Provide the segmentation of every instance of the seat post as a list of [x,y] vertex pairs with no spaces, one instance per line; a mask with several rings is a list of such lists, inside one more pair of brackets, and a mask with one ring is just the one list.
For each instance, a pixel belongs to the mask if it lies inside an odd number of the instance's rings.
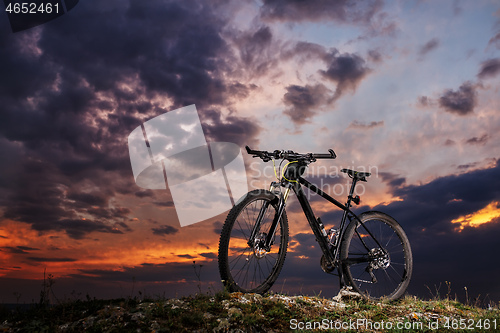
[[350,208],[351,204],[351,200],[352,200],[356,184],[358,179],[356,177],[352,177],[353,180],[351,186],[350,191],[348,196],[348,200],[345,207]]

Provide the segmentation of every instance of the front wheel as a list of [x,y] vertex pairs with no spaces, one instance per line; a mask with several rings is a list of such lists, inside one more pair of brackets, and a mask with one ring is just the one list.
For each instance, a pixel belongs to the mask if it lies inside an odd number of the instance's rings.
[[[265,293],[269,290],[277,278],[282,268],[285,259],[288,241],[288,223],[285,211],[283,212],[276,229],[270,249],[265,249],[264,243],[278,208],[278,198],[270,192],[265,190],[255,190],[248,193],[244,199],[233,207],[227,217],[220,236],[218,260],[221,279],[227,289],[231,292]],[[261,210],[263,218],[253,240],[250,239],[251,234]]]
[[398,299],[405,293],[411,277],[413,264],[411,248],[407,237],[401,226],[389,215],[376,211],[363,213],[359,217],[361,223],[354,218],[347,228],[341,244],[341,258],[343,270],[348,282],[353,288],[357,292],[368,298],[376,300],[383,298],[390,300]]

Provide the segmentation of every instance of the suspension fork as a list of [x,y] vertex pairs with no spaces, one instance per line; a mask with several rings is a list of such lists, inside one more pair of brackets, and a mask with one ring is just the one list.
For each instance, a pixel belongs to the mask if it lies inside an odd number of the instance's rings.
[[[284,193],[279,195],[278,204],[278,208],[273,218],[273,221],[271,225],[264,245],[264,249],[269,252],[273,241],[279,221],[285,209],[285,204],[290,192],[290,184],[287,184],[286,188]],[[254,244],[254,240],[257,235],[257,232],[260,228],[260,226],[269,206],[274,200],[270,201],[266,201],[261,208],[258,216],[251,233],[248,244],[251,248]],[[270,187],[271,192],[276,184],[273,182]]]

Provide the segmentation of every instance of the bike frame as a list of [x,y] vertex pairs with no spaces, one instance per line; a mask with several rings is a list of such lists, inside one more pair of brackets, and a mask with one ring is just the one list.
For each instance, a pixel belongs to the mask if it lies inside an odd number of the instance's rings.
[[[269,251],[273,241],[277,226],[284,210],[289,193],[291,189],[294,191],[311,228],[326,259],[332,267],[336,267],[339,273],[340,285],[341,288],[345,286],[344,273],[343,275],[342,263],[351,264],[351,263],[368,262],[370,258],[349,259],[341,262],[339,258],[340,252],[340,244],[344,236],[346,225],[346,219],[350,222],[354,219],[360,223],[362,222],[357,215],[350,209],[356,184],[359,179],[353,178],[347,201],[345,205],[324,192],[316,186],[300,176],[292,180],[282,179],[278,186],[285,187],[285,193],[278,196],[278,207],[264,245],[265,249]],[[301,185],[303,185],[326,200],[343,210],[343,214],[338,231],[339,235],[331,248],[328,243],[328,239],[322,233],[320,222],[316,218],[311,206],[303,190]],[[251,234],[249,241],[249,246],[253,246],[253,242],[260,227],[260,224],[270,202],[266,202],[261,209]],[[375,241],[380,248],[383,248],[378,241],[368,229],[362,224],[364,228]],[[272,189],[276,183],[271,184]],[[364,244],[367,250],[371,250]]]

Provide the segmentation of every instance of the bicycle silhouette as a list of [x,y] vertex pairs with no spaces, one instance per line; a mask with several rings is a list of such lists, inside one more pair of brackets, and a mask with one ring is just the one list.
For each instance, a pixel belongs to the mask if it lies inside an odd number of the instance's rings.
[[[253,150],[246,146],[247,153],[266,162],[276,159],[288,161],[278,182],[272,182],[269,190],[262,189],[250,191],[237,202],[230,211],[223,226],[219,243],[218,263],[221,280],[229,291],[264,293],[268,291],[276,280],[284,264],[287,250],[289,233],[287,216],[285,209],[287,199],[292,189],[295,194],[323,253],[320,263],[323,270],[327,273],[338,275],[341,289],[352,289],[366,298],[375,299],[386,298],[390,300],[398,299],[405,293],[411,277],[413,265],[411,247],[405,232],[395,219],[384,213],[376,211],[370,211],[357,215],[351,210],[352,203],[359,204],[360,198],[354,195],[357,182],[366,180],[370,173],[344,169],[340,170],[353,178],[346,204],[342,204],[302,177],[308,165],[319,159],[336,159],[336,153],[330,149],[328,154],[301,154],[291,151],[277,151],[272,152]],[[320,218],[316,218],[306,196],[303,191],[302,186],[306,187],[342,210],[343,214],[338,229],[326,230]]]

